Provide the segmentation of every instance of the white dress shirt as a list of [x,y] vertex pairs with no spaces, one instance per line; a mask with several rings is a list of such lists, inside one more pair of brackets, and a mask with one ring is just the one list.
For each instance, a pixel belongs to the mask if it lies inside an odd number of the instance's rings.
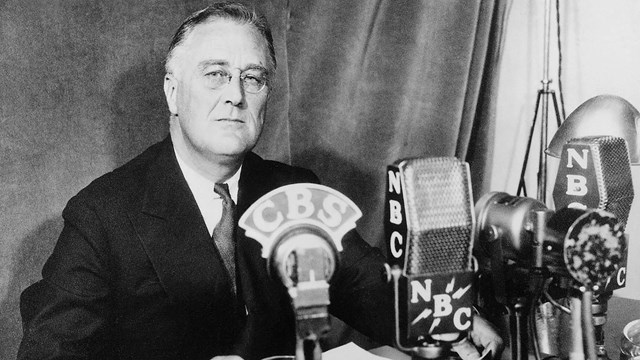
[[[203,176],[184,162],[176,152],[176,156],[178,161],[179,166],[183,174],[194,197],[205,222],[210,235],[212,235],[213,230],[221,218],[223,209],[222,198],[214,192],[214,183]],[[237,203],[238,187],[238,183],[242,166],[236,173],[225,182],[228,185],[230,194],[234,202]]]

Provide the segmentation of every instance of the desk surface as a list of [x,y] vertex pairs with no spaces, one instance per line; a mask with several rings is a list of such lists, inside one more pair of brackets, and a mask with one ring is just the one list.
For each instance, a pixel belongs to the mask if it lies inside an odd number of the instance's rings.
[[619,349],[618,347],[624,326],[631,321],[636,319],[640,319],[640,301],[617,297],[613,296],[608,302],[607,321],[605,325],[606,346],[608,355],[611,359],[619,359]]
[[372,353],[379,356],[394,360],[410,360],[411,358],[410,356],[394,348],[387,346],[384,346],[369,350]]

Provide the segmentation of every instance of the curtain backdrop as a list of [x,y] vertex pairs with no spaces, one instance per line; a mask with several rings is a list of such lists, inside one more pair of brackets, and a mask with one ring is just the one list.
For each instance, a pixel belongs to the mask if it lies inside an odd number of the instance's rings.
[[[277,83],[270,95],[267,124],[257,152],[266,157],[314,169],[323,182],[350,197],[365,213],[357,228],[371,244],[384,247],[382,220],[386,166],[403,157],[454,156],[470,161],[475,197],[482,194],[492,148],[493,96],[507,0],[390,1],[342,0],[287,1],[283,0],[257,1],[245,1],[262,11],[272,23],[278,60]],[[207,1],[102,1],[0,0],[0,142],[0,202],[2,209],[0,240],[0,359],[14,358],[22,332],[18,308],[20,291],[40,277],[40,271],[62,227],[61,212],[67,200],[96,177],[120,165],[166,134],[168,115],[162,91],[164,54],[174,30],[189,13],[206,5]],[[349,332],[336,325],[334,344]]]

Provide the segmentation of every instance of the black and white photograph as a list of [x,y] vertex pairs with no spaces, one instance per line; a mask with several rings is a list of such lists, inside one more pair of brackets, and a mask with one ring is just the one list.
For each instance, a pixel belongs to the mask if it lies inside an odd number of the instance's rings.
[[640,360],[640,213],[640,2],[633,0],[177,0],[0,0],[0,319],[0,360],[78,359],[141,360]]

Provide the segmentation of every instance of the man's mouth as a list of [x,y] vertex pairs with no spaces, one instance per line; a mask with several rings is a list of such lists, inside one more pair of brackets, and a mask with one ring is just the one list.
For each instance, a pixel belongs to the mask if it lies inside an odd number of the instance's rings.
[[220,118],[222,119],[218,119],[215,121],[222,122],[227,122],[240,123],[244,123],[244,121],[238,118]]

